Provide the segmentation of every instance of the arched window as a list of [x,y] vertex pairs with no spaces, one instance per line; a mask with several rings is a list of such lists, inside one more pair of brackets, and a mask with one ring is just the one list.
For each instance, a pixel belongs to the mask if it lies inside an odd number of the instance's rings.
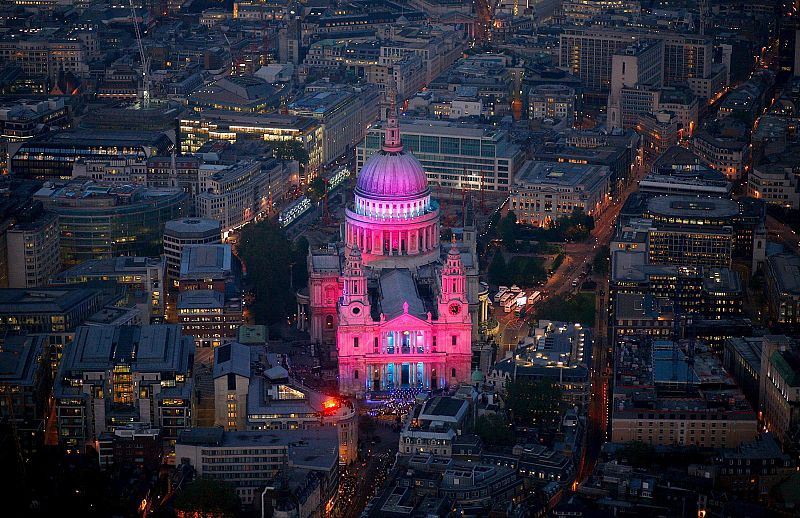
[[354,372],[354,379],[357,380],[359,379],[359,372],[360,371],[356,370]]
[[328,315],[325,320],[325,322],[326,328],[330,329],[334,328],[333,327],[334,318],[333,315]]
[[457,369],[453,368],[451,370],[451,377],[455,378],[456,376],[456,370]]

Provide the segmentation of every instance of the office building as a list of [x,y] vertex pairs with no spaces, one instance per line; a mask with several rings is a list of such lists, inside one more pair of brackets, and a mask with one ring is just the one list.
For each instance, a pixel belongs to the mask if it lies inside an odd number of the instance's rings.
[[[336,431],[330,427],[310,430],[274,430],[258,432],[225,431],[221,428],[197,428],[181,432],[175,446],[176,464],[192,466],[199,477],[226,482],[233,485],[243,505],[249,505],[260,498],[265,488],[277,488],[282,478],[293,485],[298,478],[301,482],[296,489],[296,502],[318,501],[316,506],[308,506],[305,516],[321,515],[324,510],[333,508],[337,500],[339,472]],[[317,498],[307,498],[307,493],[315,494]]]
[[88,318],[102,308],[106,299],[101,290],[76,287],[49,288],[30,289],[0,289],[0,329],[58,335],[72,332]]
[[552,383],[560,388],[562,400],[571,407],[585,408],[588,401],[590,384],[589,369],[592,352],[592,340],[591,331],[577,323],[573,324],[540,320],[531,337],[524,338],[511,355],[494,364],[486,378],[486,384],[502,391],[508,382],[520,379]]
[[44,442],[45,426],[49,413],[49,399],[52,386],[52,378],[49,361],[50,355],[46,336],[7,333],[0,340],[0,418],[10,421],[14,428],[15,440],[22,456],[28,459],[42,448]]
[[159,321],[164,318],[165,306],[164,300],[165,294],[165,262],[163,257],[152,258],[138,257],[117,257],[108,259],[98,259],[85,261],[59,273],[52,278],[51,285],[64,285],[90,283],[109,281],[128,287],[131,293],[140,294],[145,298],[147,308],[145,316],[147,320]]
[[576,94],[574,89],[566,85],[550,84],[545,84],[531,87],[528,93],[528,118],[531,120],[541,120],[545,119],[564,120],[570,127],[575,120],[576,104]]
[[367,506],[363,516],[374,518],[404,514],[415,516],[446,516],[452,512],[452,502],[457,502],[476,516],[489,516],[493,508],[509,506],[526,491],[525,481],[518,470],[507,465],[494,463],[492,458],[482,461],[464,461],[425,453],[413,455],[401,455],[397,461],[398,469],[393,472],[390,479]]
[[769,305],[770,319],[775,323],[780,325],[795,326],[800,323],[800,256],[790,253],[781,253],[768,256],[766,260],[765,274],[766,278],[766,293]]
[[182,218],[169,221],[165,223],[163,234],[163,251],[166,261],[166,272],[165,276],[168,287],[176,287],[180,275],[181,259],[184,248],[190,245],[221,244],[221,224],[218,220],[197,218]]
[[229,75],[216,80],[200,88],[188,95],[188,105],[194,112],[202,112],[206,110],[227,110],[244,113],[265,113],[278,106],[283,93],[278,88],[259,77],[251,75]]
[[451,457],[455,438],[460,435],[466,426],[469,415],[470,403],[466,400],[448,396],[435,396],[420,404],[416,405],[407,417],[399,437],[399,453],[404,454],[430,454]]
[[757,433],[756,415],[743,395],[723,368],[718,357],[699,344],[651,339],[631,339],[617,343],[614,371],[613,399],[611,415],[611,441],[616,442],[640,441],[652,445],[672,445],[714,448],[732,448],[753,440]]
[[165,222],[188,214],[188,195],[179,189],[153,189],[132,185],[114,185],[99,183],[87,178],[77,178],[64,183],[51,184],[41,189],[34,195],[34,199],[41,201],[46,210],[58,215],[62,265],[72,266],[90,259],[105,259],[123,255],[146,257],[159,255],[161,250],[161,237]]
[[277,354],[269,353],[264,345],[247,345],[237,342],[231,342],[214,349],[214,372],[215,424],[229,431],[278,430],[309,430],[332,427],[337,429],[339,441],[339,462],[345,466],[357,460],[358,432],[358,414],[352,402],[328,396],[312,389],[291,377]]
[[747,195],[762,200],[769,204],[778,205],[787,209],[800,209],[800,187],[797,175],[788,164],[778,163],[776,164],[762,164],[754,166],[747,176]]
[[766,336],[762,343],[760,382],[760,408],[763,413],[764,424],[767,430],[774,433],[779,440],[786,446],[795,444],[797,427],[800,423],[800,346],[791,338],[784,336]]
[[125,156],[144,160],[151,156],[169,154],[174,146],[166,134],[157,132],[70,130],[45,135],[23,144],[9,159],[10,174],[24,178],[49,179],[67,179],[72,177],[73,164],[80,159],[84,160],[118,158]]
[[732,191],[732,185],[721,172],[717,171],[698,156],[689,150],[679,146],[674,146],[667,149],[653,164],[650,171],[639,183],[639,191],[647,193],[673,195],[698,195],[722,198],[729,198]]
[[736,181],[743,177],[750,164],[750,147],[748,139],[744,136],[720,132],[708,127],[699,130],[694,136],[692,143],[692,150],[715,169],[724,173],[729,180]]
[[[210,175],[201,177],[199,193],[195,198],[197,216],[206,219],[211,219],[219,221],[224,234],[239,228],[271,211],[272,188],[281,178],[288,179],[288,173],[285,169],[283,163],[277,160],[270,160],[266,162],[256,161],[243,161],[221,169],[210,171]],[[201,169],[201,173],[205,173],[206,169]]]
[[511,202],[510,209],[516,214],[518,222],[546,227],[561,218],[571,216],[576,210],[595,217],[601,213],[609,201],[611,174],[606,166],[588,165],[565,162],[526,161],[515,175],[511,193]]
[[100,467],[105,470],[112,467],[133,466],[139,469],[155,472],[161,466],[164,449],[164,445],[160,429],[137,425],[118,427],[112,432],[103,432],[98,438],[97,444]]
[[665,31],[656,32],[608,27],[566,27],[560,35],[559,66],[568,68],[571,73],[581,79],[586,89],[589,98],[594,97],[597,104],[606,103],[611,84],[613,55],[642,40],[659,40],[663,42],[663,84],[669,86],[677,86],[688,83],[693,92],[702,99],[709,99],[724,86],[724,70],[714,68],[712,61],[713,46],[710,38],[688,34],[682,34]]
[[660,40],[640,40],[615,52],[612,57],[607,115],[609,128],[628,128],[633,127],[635,121],[630,120],[630,114],[622,111],[622,90],[640,87],[660,88],[663,83],[664,43]]
[[324,138],[323,143],[323,163],[328,164],[345,154],[364,139],[366,129],[380,116],[380,93],[374,85],[368,84],[362,87],[350,87],[327,83],[314,83],[306,87],[306,95],[289,104],[287,108],[289,114],[316,119],[322,126]]
[[[404,120],[400,126],[403,146],[412,151],[424,168],[428,181],[431,185],[457,189],[483,190],[504,193],[509,191],[513,178],[523,161],[523,153],[519,146],[512,143],[507,132],[486,126],[435,120]],[[385,131],[385,123],[381,122],[370,127],[365,140],[356,149],[357,169],[361,170],[369,158],[380,151]]]
[[678,143],[681,128],[677,117],[672,112],[661,111],[653,113],[647,112],[639,113],[635,126],[636,131],[642,136],[642,151],[646,162],[653,161],[668,149]]
[[57,215],[50,213],[42,213],[41,204],[37,204],[30,212],[24,213],[16,218],[17,222],[6,231],[8,278],[8,287],[15,288],[33,288],[46,285],[49,279],[59,271],[61,262],[59,252],[59,228]]
[[255,138],[269,142],[299,141],[308,155],[307,171],[316,171],[323,163],[324,133],[322,125],[314,119],[274,113],[270,114],[249,114],[231,111],[215,110],[208,110],[201,113],[186,114],[180,120],[180,145],[182,153],[196,153],[207,141],[220,140],[234,144],[237,140]]
[[241,265],[232,253],[230,245],[219,245],[191,245],[183,248],[180,273],[178,279],[179,294],[177,301],[177,313],[174,319],[181,324],[184,334],[194,336],[198,347],[219,346],[222,342],[236,337],[238,328],[243,322],[243,309],[240,284],[241,276]]
[[68,452],[82,452],[105,432],[133,424],[140,424],[160,429],[164,440],[168,442],[176,440],[180,432],[191,427],[191,418],[193,383],[191,376],[194,353],[193,339],[182,335],[179,326],[169,325],[152,326],[81,326],[76,330],[73,344],[65,349],[56,380],[54,392],[59,439]]

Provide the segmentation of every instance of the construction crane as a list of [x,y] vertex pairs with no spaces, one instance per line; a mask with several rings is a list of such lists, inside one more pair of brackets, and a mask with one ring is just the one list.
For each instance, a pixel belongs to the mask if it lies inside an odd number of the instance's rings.
[[130,4],[132,21],[134,26],[137,43],[140,56],[142,71],[142,90],[141,107],[145,109],[149,108],[150,102],[150,84],[149,69],[150,61],[145,54],[140,30],[136,14],[135,4],[133,0],[129,0]]

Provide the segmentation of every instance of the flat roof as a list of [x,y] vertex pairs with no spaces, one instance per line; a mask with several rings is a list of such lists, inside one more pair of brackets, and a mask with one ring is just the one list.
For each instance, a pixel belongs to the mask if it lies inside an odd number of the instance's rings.
[[232,272],[232,249],[230,245],[226,244],[207,244],[203,245],[190,245],[183,248],[181,257],[180,268],[180,278],[186,278],[204,277],[215,276],[229,276]]
[[519,186],[534,185],[553,185],[567,187],[577,187],[584,184],[586,191],[592,191],[605,179],[610,175],[609,167],[599,165],[549,161],[526,161],[521,167],[514,177],[514,184]]
[[698,218],[699,217],[730,218],[739,214],[739,206],[736,201],[720,198],[699,198],[695,196],[667,195],[652,197],[647,203],[647,212],[667,216]]
[[793,296],[800,296],[800,256],[788,253],[783,253],[774,255],[768,257],[767,260],[772,277],[782,293],[789,294]]

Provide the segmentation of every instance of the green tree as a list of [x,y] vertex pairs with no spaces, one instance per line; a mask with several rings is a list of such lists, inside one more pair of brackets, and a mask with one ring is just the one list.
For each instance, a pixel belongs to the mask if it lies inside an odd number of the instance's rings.
[[606,245],[602,245],[598,250],[594,257],[592,264],[592,268],[595,273],[601,274],[605,274],[609,271],[610,253],[610,248]]
[[510,251],[516,251],[516,242],[519,233],[518,229],[517,218],[513,211],[509,211],[499,222],[498,227],[498,231],[505,248]]
[[314,202],[318,202],[325,194],[327,190],[327,186],[324,179],[320,176],[316,176],[309,182],[307,192],[307,196]]
[[233,487],[226,483],[221,481],[199,478],[189,484],[175,496],[174,508],[185,513],[199,516],[230,517],[236,516],[240,509],[240,501]]
[[506,384],[506,402],[515,423],[526,426],[535,425],[553,425],[557,423],[560,417],[561,399],[561,389],[554,384],[544,380],[533,380],[520,378],[515,380],[508,380]]
[[[287,311],[294,303],[294,295],[290,281],[290,274],[294,257],[292,246],[282,229],[274,221],[266,220],[253,225],[248,225],[243,229],[237,248],[237,253],[243,262],[246,270],[247,279],[254,289],[255,301],[252,307],[258,323],[274,323],[286,317]],[[299,268],[304,268],[305,264],[304,259]]]
[[484,444],[491,446],[513,446],[517,442],[511,426],[503,416],[488,414],[479,417],[476,422],[475,429],[475,433],[480,436]]
[[308,280],[307,258],[310,246],[308,239],[304,236],[300,236],[294,244],[292,253],[293,257],[292,277],[293,281],[293,289],[298,290],[307,286]]
[[488,274],[489,282],[500,285],[504,284],[508,282],[508,271],[506,262],[504,257],[502,251],[498,250],[495,254],[489,267]]
[[273,156],[280,160],[296,160],[303,166],[307,164],[309,160],[309,155],[302,142],[295,139],[278,142],[273,148]]

